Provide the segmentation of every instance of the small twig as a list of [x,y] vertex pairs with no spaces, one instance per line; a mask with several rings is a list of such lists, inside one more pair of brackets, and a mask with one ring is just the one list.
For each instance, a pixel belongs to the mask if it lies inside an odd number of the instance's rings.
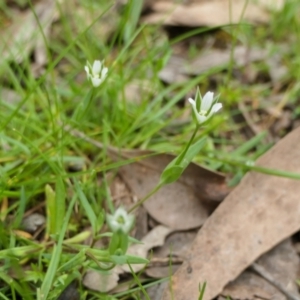
[[300,297],[287,290],[280,282],[276,281],[272,275],[263,267],[260,265],[256,263],[253,263],[251,266],[252,269],[258,274],[266,280],[280,291],[290,300],[300,300]]
[[[100,149],[106,149],[108,153],[109,156],[114,160],[121,158],[126,159],[132,159],[134,158],[132,154],[128,153],[125,152],[127,151],[123,151],[115,147],[107,145],[106,146],[104,145],[100,142],[96,140],[91,138],[84,133],[78,130],[73,128],[69,125],[64,125],[63,129],[70,134],[75,137],[80,138]],[[159,171],[159,169],[154,166],[150,163],[148,163],[142,160],[136,160],[135,163],[137,163],[146,167],[153,170]],[[147,153],[145,153],[145,157],[147,157]],[[151,155],[150,151],[148,154]]]
[[[100,149],[105,149],[105,148],[112,154],[119,154],[120,156],[120,150],[114,147],[107,145],[108,146],[104,146],[102,143],[91,138],[84,133],[78,130],[73,128],[69,125],[64,125],[64,131],[69,132],[72,136],[81,138],[91,144]],[[128,157],[127,157],[125,158],[130,158]]]
[[162,267],[172,265],[182,264],[183,262],[183,258],[179,257],[164,257],[162,258],[156,257],[152,258],[151,257],[150,263],[146,266],[149,267]]

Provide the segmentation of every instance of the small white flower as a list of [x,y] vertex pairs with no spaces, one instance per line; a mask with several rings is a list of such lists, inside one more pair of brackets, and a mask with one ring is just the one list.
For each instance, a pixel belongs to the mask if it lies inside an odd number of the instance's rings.
[[[200,95],[199,89],[198,91],[197,89],[196,97],[196,101],[191,98],[189,98],[189,102],[190,102],[194,111],[196,117],[199,124],[201,124],[207,121],[211,116],[222,108],[222,104],[220,103],[214,103],[214,96],[213,92],[208,92],[204,95],[203,99]],[[199,112],[197,109],[197,100],[201,101],[200,108]]]
[[103,62],[99,61],[100,60],[95,60],[93,64],[93,66],[92,67],[88,61],[87,64],[84,68],[87,74],[87,78],[91,80],[94,87],[97,87],[101,85],[101,84],[105,79],[107,75],[108,70],[109,69],[104,66]]
[[114,215],[107,214],[107,222],[110,228],[113,232],[121,231],[126,234],[131,230],[134,220],[134,216],[132,215],[127,214],[126,210],[122,207],[120,207],[115,211]]

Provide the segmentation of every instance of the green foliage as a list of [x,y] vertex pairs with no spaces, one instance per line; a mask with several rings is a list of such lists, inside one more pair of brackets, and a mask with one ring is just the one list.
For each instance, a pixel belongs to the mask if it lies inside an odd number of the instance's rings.
[[[206,139],[202,138],[195,143],[191,146],[187,145],[187,148],[175,158],[168,165],[164,170],[161,175],[159,184],[169,184],[178,180],[186,168],[203,147],[205,143]],[[198,129],[197,127],[196,130]]]
[[[109,186],[119,167],[142,157],[111,160],[110,149],[147,149],[173,153],[178,155],[166,168],[160,178],[159,186],[177,181],[191,161],[196,161],[212,169],[233,174],[231,184],[235,186],[248,170],[289,178],[300,179],[298,174],[258,167],[254,165],[255,160],[272,146],[264,131],[247,138],[243,133],[248,126],[241,113],[239,105],[250,99],[254,104],[247,109],[248,114],[258,102],[260,112],[266,110],[264,101],[278,89],[264,82],[250,83],[239,81],[234,76],[236,65],[232,59],[228,71],[221,73],[224,68],[216,68],[185,82],[174,83],[167,86],[159,80],[159,73],[167,63],[173,51],[173,46],[189,37],[208,33],[212,28],[196,28],[169,41],[162,33],[160,27],[139,24],[143,1],[131,0],[114,15],[114,1],[79,1],[79,8],[71,1],[67,10],[57,2],[60,19],[53,27],[51,39],[46,45],[48,60],[42,73],[36,73],[32,68],[32,52],[26,52],[27,44],[18,45],[15,52],[11,50],[10,59],[1,59],[0,66],[0,280],[1,285],[0,294],[1,299],[18,299],[21,294],[24,299],[56,299],[69,283],[76,279],[82,280],[82,274],[91,267],[100,270],[112,268],[117,264],[147,263],[147,260],[126,254],[129,244],[139,242],[127,235],[99,232],[104,226],[105,219],[104,206],[114,208]],[[285,92],[285,102],[297,108],[291,112],[294,119],[299,117],[300,40],[299,35],[298,1],[286,1],[283,11],[275,14],[268,27],[231,25],[223,28],[235,41],[270,49],[274,54],[282,50],[283,64],[289,69],[279,90]],[[217,115],[197,131],[196,143],[187,144],[196,124],[192,120],[192,113],[187,114],[183,99],[199,86],[203,92],[213,88],[220,95],[220,102],[224,103],[222,113]],[[109,70],[107,78],[99,88],[93,89],[90,82],[86,80],[83,68],[86,60],[103,59]],[[22,220],[31,209],[46,216],[45,232],[32,239],[24,235]],[[80,291],[82,298],[107,299],[134,296],[155,283],[144,282],[133,273],[135,286],[113,297],[90,291]],[[111,242],[108,249],[98,249],[94,247],[95,242],[105,237]],[[255,64],[252,71],[265,73],[269,66],[265,62]],[[1,20],[12,14],[11,8],[5,3],[1,3],[5,16],[0,16]],[[108,26],[115,29],[107,35],[101,23],[102,19],[107,20]],[[203,298],[205,283],[199,289],[199,299]],[[190,52],[194,57],[198,48],[191,46]],[[19,0],[20,5],[30,7],[29,2]],[[85,136],[74,134],[73,129],[83,132]],[[210,76],[217,85],[209,86]],[[94,145],[89,138],[100,143],[101,147]],[[138,87],[131,94],[129,88]],[[283,49],[282,44],[288,44],[288,49]],[[11,276],[13,270],[17,270],[15,276]],[[40,32],[42,28],[38,26],[36,30]]]

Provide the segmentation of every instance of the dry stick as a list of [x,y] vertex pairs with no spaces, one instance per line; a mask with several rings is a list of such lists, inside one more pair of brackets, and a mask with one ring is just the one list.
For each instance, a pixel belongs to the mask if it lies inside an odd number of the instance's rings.
[[147,266],[148,268],[151,267],[160,267],[169,266],[171,262],[171,265],[175,265],[182,264],[184,260],[182,257],[161,257],[163,258],[157,257],[153,257],[150,262]]
[[[68,125],[65,125],[64,128],[65,131],[70,133],[72,136],[81,138],[87,142],[91,144],[100,149],[107,149],[109,156],[114,159],[118,158],[131,159],[133,158],[133,156],[115,147],[109,146],[110,145],[105,146],[100,142],[96,140],[91,138],[84,133],[76,129],[75,129]],[[138,160],[134,163],[138,163],[149,168],[157,171],[159,169],[155,168],[152,164],[142,161]]]
[[110,154],[115,155],[119,155],[124,157],[126,158],[130,158],[128,157],[127,157],[123,154],[116,148],[111,146],[107,146],[105,147],[102,143],[95,140],[87,136],[87,135],[80,131],[71,127],[70,125],[65,125],[63,129],[65,130],[63,131],[69,132],[72,136],[81,138],[88,142],[89,143],[100,149],[102,149],[106,148],[109,152]]
[[252,269],[258,274],[266,280],[280,291],[290,300],[300,300],[300,297],[287,290],[280,282],[276,281],[272,275],[262,266],[256,263],[253,263],[251,266]]

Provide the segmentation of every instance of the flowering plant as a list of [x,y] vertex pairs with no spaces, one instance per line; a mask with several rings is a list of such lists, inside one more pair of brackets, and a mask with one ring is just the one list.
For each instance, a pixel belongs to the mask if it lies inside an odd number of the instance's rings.
[[212,115],[218,111],[222,108],[222,104],[221,103],[217,103],[218,98],[214,98],[214,93],[209,91],[205,94],[203,98],[201,96],[199,89],[197,89],[195,100],[191,98],[189,98],[189,102],[191,103],[195,116],[199,125],[205,122],[212,117]]
[[110,242],[109,247],[109,251],[111,255],[115,255],[119,256],[121,255],[125,255],[128,247],[129,238],[128,234],[133,225],[134,221],[134,215],[129,215],[123,207],[119,207],[113,215],[107,214],[107,223],[113,233]]
[[92,66],[88,61],[87,64],[84,68],[87,74],[87,78],[90,79],[94,87],[96,87],[100,86],[107,76],[108,70],[108,68],[104,66],[104,63],[99,60],[95,60]]
[[119,207],[115,212],[113,215],[107,214],[107,221],[108,225],[113,232],[118,232],[120,231],[126,234],[130,231],[134,222],[134,217],[133,215],[129,215],[123,207]]

